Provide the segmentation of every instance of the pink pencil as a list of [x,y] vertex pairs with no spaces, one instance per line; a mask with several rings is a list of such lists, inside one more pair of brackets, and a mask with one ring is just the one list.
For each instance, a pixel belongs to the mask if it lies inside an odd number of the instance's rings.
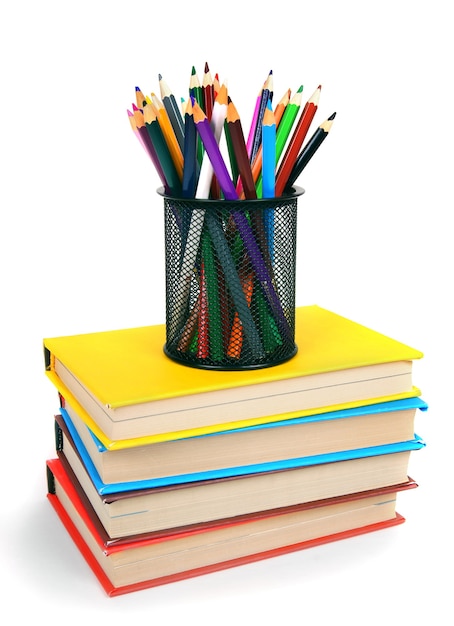
[[254,139],[255,131],[257,125],[258,117],[260,109],[261,99],[262,90],[261,89],[257,97],[252,119],[251,124],[248,135],[246,145],[249,158],[251,156]]

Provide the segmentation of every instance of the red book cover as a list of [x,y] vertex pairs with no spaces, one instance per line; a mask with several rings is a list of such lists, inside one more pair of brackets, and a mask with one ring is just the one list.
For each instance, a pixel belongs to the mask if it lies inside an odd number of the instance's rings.
[[378,523],[370,524],[357,528],[312,539],[208,565],[128,585],[114,586],[90,548],[74,524],[54,490],[55,480],[59,482],[83,523],[107,559],[112,554],[157,543],[185,537],[231,526],[244,524],[257,519],[283,515],[300,510],[306,510],[328,505],[360,499],[373,495],[383,495],[417,487],[416,483],[411,479],[406,483],[368,492],[340,497],[262,513],[223,520],[215,523],[194,525],[172,530],[172,533],[158,532],[112,540],[106,534],[74,476],[69,476],[60,459],[47,460],[48,486],[48,498],[70,535],[108,595],[115,596],[241,565],[303,549],[393,526],[405,522],[404,518],[397,513],[391,519]]

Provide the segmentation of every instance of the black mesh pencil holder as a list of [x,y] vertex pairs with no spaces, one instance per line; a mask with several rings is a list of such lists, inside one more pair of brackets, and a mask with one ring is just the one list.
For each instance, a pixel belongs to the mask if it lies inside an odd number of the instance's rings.
[[169,358],[191,367],[230,370],[261,368],[276,365],[296,355],[295,332],[295,295],[297,199],[305,190],[295,187],[290,195],[269,199],[226,201],[173,198],[158,190],[164,199],[165,225],[166,311],[166,340],[164,351]]

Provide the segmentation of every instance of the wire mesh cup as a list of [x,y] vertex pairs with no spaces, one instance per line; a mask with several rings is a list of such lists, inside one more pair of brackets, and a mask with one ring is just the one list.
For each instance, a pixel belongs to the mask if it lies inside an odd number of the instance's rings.
[[220,200],[179,199],[166,195],[162,188],[157,191],[164,198],[166,291],[166,340],[164,351],[169,358],[188,366],[213,369],[234,370],[269,367],[288,360],[296,354],[295,333],[295,294],[297,198],[305,192],[296,186],[289,195],[268,199],[227,201]]

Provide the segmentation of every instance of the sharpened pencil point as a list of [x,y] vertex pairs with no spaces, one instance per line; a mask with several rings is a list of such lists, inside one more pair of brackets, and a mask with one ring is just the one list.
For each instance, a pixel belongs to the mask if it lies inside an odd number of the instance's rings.
[[159,72],[158,77],[159,82],[161,79],[162,81],[162,76]]
[[329,120],[333,120],[336,116],[336,112],[335,112],[327,119]]

